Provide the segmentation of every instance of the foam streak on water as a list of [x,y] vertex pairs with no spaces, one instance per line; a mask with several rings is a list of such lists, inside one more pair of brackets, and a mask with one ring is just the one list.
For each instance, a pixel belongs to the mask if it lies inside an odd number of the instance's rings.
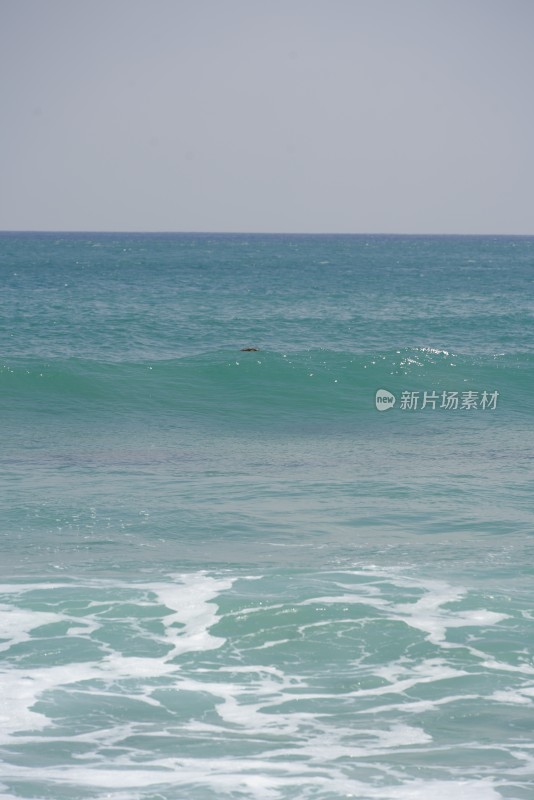
[[[533,745],[525,725],[534,705],[534,665],[525,652],[521,618],[493,610],[503,598],[478,595],[444,581],[422,580],[396,570],[350,568],[338,571],[288,572],[284,576],[190,573],[138,584],[107,580],[85,580],[0,586],[3,613],[1,637],[3,651],[1,724],[2,778],[4,797],[58,797],[59,786],[70,796],[125,798],[238,797],[279,798],[416,798],[449,796],[495,800],[502,797],[527,798],[534,771]],[[506,659],[494,655],[496,644],[504,638],[509,642]]]

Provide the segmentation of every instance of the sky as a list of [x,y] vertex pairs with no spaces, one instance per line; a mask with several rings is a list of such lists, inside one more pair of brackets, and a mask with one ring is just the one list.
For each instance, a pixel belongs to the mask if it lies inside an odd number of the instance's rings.
[[534,234],[534,0],[0,0],[0,230],[158,231],[225,232]]

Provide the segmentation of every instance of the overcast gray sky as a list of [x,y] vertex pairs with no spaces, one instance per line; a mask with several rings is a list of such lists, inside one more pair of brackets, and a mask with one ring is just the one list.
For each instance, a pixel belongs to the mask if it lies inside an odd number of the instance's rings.
[[0,230],[76,230],[475,233],[534,233],[534,0],[0,0]]

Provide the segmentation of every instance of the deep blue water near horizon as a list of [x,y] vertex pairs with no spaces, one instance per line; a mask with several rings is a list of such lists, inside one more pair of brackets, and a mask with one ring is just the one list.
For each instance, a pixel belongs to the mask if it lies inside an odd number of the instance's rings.
[[[534,237],[190,234],[0,233],[1,418],[0,631],[0,797],[48,800],[214,800],[220,798],[407,800],[534,800],[533,482],[534,340]],[[392,409],[377,411],[376,390],[386,390],[396,399]]]

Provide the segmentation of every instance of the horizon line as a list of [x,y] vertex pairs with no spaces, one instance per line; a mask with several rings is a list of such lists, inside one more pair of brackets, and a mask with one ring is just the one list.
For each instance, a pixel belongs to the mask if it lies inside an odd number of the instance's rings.
[[57,229],[22,228],[18,229],[0,229],[0,235],[11,234],[75,234],[86,235],[90,234],[131,235],[178,235],[201,236],[318,236],[359,236],[400,237],[493,237],[504,238],[519,237],[523,238],[534,237],[534,233],[482,233],[472,232],[468,233],[446,232],[439,233],[433,232],[418,233],[410,232],[368,232],[318,231],[314,232],[300,231],[250,231],[166,230],[149,230],[133,229],[129,230],[111,229],[102,230],[92,229]]

